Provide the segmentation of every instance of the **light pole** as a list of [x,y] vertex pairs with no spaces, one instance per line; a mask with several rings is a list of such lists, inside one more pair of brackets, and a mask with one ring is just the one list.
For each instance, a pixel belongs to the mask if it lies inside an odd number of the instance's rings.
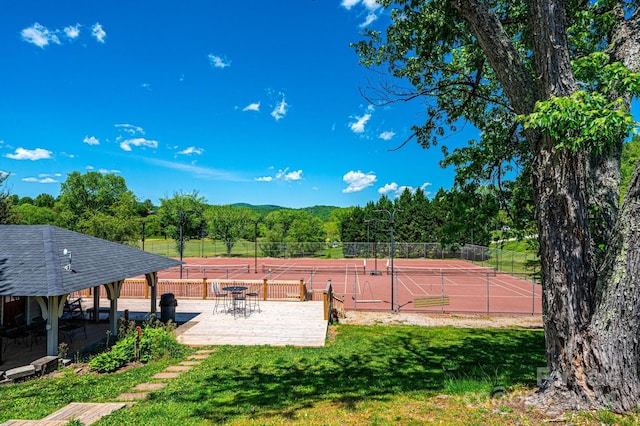
[[179,278],[182,279],[183,275],[183,266],[182,262],[183,258],[183,247],[184,243],[183,238],[183,229],[185,217],[185,213],[196,213],[201,216],[201,212],[197,210],[189,210],[185,211],[179,210],[179,243],[180,267],[180,273]]
[[[366,260],[370,255],[371,248],[369,232],[370,227],[369,223],[374,220],[371,219],[365,219],[364,221],[367,225],[367,254],[365,257]],[[367,272],[365,271],[364,271],[365,273]]]
[[141,233],[142,247],[142,251],[145,251],[145,227],[147,220],[141,220],[142,228]]
[[252,221],[254,225],[254,273],[257,273],[257,246],[258,228],[258,224],[262,222],[262,220],[261,219],[257,219]]
[[154,214],[155,216],[155,212],[151,210],[149,210],[146,217],[140,221],[142,226],[141,232],[142,250],[145,251],[145,243],[146,235],[145,233],[146,223],[150,221],[150,219],[145,218]]
[[394,269],[394,225],[395,215],[403,210],[397,210],[395,209],[391,212],[385,209],[380,209],[378,210],[373,210],[376,212],[385,212],[389,215],[390,227],[390,248],[391,270],[391,312],[394,313],[395,311],[394,306],[395,302],[394,297],[394,278],[395,274]]

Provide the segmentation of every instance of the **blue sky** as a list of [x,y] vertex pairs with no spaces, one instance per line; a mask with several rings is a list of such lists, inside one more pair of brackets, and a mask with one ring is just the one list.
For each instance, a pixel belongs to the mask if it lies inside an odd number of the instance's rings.
[[[171,198],[175,193],[197,191],[209,204],[249,203],[301,207],[317,205],[355,206],[378,200],[383,193],[391,197],[404,187],[423,187],[428,194],[452,185],[454,171],[441,169],[437,163],[443,158],[439,148],[423,149],[413,142],[394,152],[410,133],[410,126],[425,120],[421,103],[374,108],[367,104],[358,91],[379,77],[358,64],[358,58],[348,43],[360,41],[364,23],[383,28],[388,21],[372,0],[319,0],[226,2],[214,1],[51,1],[3,0],[0,6],[0,54],[4,59],[0,72],[0,171],[12,173],[7,185],[12,194],[34,197],[44,192],[57,196],[68,172],[106,171],[123,176],[128,186],[141,200]],[[449,147],[467,143],[463,136],[445,141]]]

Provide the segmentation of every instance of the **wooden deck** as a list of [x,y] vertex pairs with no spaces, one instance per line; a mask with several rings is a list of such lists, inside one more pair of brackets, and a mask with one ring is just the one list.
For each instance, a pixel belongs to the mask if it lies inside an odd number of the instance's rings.
[[[222,345],[258,345],[316,347],[324,346],[328,322],[324,320],[323,303],[310,301],[304,302],[284,302],[264,301],[260,302],[261,312],[256,311],[245,317],[239,314],[235,319],[233,314],[225,313],[213,313],[214,301],[185,299],[179,300],[176,309],[176,321],[183,324],[176,330],[179,342],[193,346]],[[149,301],[137,299],[119,299],[118,311],[129,310],[130,319],[145,315],[148,310]]]

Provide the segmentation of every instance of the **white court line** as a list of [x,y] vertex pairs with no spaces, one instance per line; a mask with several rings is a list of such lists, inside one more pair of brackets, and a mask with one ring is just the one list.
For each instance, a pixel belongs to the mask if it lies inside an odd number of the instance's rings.
[[[495,279],[491,281],[492,285],[495,281],[495,286],[500,287],[506,290],[519,296],[525,297],[529,298],[532,297],[531,287],[532,283],[525,281],[521,282],[510,282],[504,279],[500,279],[496,278],[500,275],[497,275]],[[525,289],[525,282],[529,284],[528,290]],[[541,290],[540,293],[536,292],[536,294],[541,294]],[[510,295],[505,297],[511,297]],[[512,277],[508,277],[512,279]]]

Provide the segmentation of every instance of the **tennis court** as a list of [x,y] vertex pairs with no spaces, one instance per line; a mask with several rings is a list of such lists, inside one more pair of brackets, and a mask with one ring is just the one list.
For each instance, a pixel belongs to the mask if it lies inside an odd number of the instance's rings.
[[[182,273],[183,278],[300,280],[304,280],[309,291],[323,291],[330,280],[335,293],[344,297],[346,310],[390,310],[446,313],[527,314],[541,314],[541,287],[535,283],[462,260],[395,259],[392,274],[389,259],[312,259],[308,258],[292,259],[261,258],[257,259],[201,258],[186,258]],[[176,268],[168,271],[160,272],[159,278],[178,278],[180,271]]]

